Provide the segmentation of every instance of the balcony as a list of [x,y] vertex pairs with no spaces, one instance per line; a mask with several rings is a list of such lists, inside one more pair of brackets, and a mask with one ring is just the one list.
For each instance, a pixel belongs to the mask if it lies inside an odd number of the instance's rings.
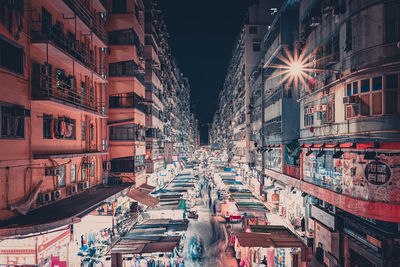
[[144,103],[144,99],[135,93],[125,93],[123,94],[110,95],[109,98],[109,107],[112,108],[123,108],[121,109],[130,108],[134,108],[144,113],[146,113],[146,106]]
[[[65,34],[62,24],[57,23],[53,25],[47,25],[37,24],[34,20],[33,25],[33,29],[31,33],[32,41],[34,45],[43,50],[48,54],[51,54],[60,59],[64,60],[60,54],[64,53],[81,64],[85,67],[99,75],[101,79],[105,82],[106,72],[105,64],[96,63],[94,59],[94,51],[86,48],[88,47],[87,43],[81,42],[76,39],[75,35]],[[43,43],[45,47],[38,46]]]
[[82,93],[79,94],[74,86],[69,83],[55,79],[53,79],[50,75],[42,74],[32,74],[32,100],[48,100],[60,103],[61,104],[71,106],[71,107],[97,114],[99,115],[106,116],[106,108],[105,103],[97,101],[93,96]]
[[[84,4],[79,0],[63,0],[66,5],[89,27],[103,42],[105,44],[107,44],[107,32],[105,28],[105,21],[101,19],[97,18],[96,14],[92,11]],[[106,6],[105,4],[106,0],[100,0],[104,8]]]
[[135,157],[126,157],[124,158],[120,158],[112,159],[111,162],[111,173],[138,173],[142,171],[146,168],[144,161],[144,156],[143,158],[140,162],[136,162],[134,158]]

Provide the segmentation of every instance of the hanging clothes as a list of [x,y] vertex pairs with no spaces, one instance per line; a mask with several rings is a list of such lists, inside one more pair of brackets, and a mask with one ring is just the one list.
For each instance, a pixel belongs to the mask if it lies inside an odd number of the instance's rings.
[[63,118],[60,122],[60,126],[58,127],[60,127],[59,132],[60,130],[60,136],[63,137],[66,135],[66,130],[67,132],[66,127],[66,123]]
[[72,131],[73,129],[72,124],[68,123],[66,126],[66,131],[65,136],[66,138],[70,138],[72,135]]

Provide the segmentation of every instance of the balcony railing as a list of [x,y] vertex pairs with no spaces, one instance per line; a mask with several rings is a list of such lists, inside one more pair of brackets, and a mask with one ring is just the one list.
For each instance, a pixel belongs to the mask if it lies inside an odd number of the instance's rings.
[[[79,0],[64,0],[64,1],[79,17],[103,42],[107,44],[107,32],[105,28],[105,21],[101,19],[96,18],[96,14],[93,12]],[[102,3],[105,1],[101,1]],[[104,3],[103,6],[105,6]]]
[[[57,24],[52,26],[46,27],[46,31],[41,30],[45,28],[41,24],[36,26],[34,22],[32,33],[32,37],[33,41],[38,43],[43,42],[50,42],[57,47],[81,63],[85,66],[99,74],[100,76],[105,77],[106,73],[106,69],[105,65],[100,64],[96,65],[94,61],[94,51],[85,48],[86,44],[84,42],[80,42],[74,38],[65,34],[63,30],[61,25]],[[39,28],[40,30],[35,30],[35,28]]]
[[65,82],[55,79],[48,75],[42,74],[32,74],[32,98],[36,100],[40,100],[53,98],[76,106],[82,108],[88,109],[94,112],[105,115],[106,113],[106,107],[104,103],[97,101],[94,97],[87,94],[82,94],[77,93],[76,88]]

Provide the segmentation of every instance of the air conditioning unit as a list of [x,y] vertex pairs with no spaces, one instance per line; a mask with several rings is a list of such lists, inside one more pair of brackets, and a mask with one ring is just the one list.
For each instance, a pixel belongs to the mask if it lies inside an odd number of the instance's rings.
[[310,108],[307,108],[306,110],[306,114],[313,114],[314,112],[314,107]]
[[53,200],[57,200],[61,198],[61,190],[57,190],[52,192],[52,196]]
[[70,185],[68,188],[68,194],[71,195],[76,194],[78,191],[78,187],[75,183],[75,185]]
[[111,162],[109,161],[105,161],[107,162],[103,162],[103,170],[107,171],[111,170]]
[[59,175],[59,170],[57,168],[53,167],[46,167],[45,170],[45,176],[54,176]]
[[328,110],[327,109],[327,105],[317,105],[315,108],[317,112],[320,112]]
[[343,104],[355,104],[359,103],[359,97],[357,96],[346,96],[344,97],[343,98]]
[[46,192],[48,193],[43,193],[39,194],[38,199],[38,203],[40,204],[44,204],[48,203],[52,201],[52,192]]

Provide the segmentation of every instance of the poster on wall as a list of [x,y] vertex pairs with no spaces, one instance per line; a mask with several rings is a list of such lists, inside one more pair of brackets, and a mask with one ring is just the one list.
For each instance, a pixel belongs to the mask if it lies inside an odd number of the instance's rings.
[[372,160],[364,160],[364,153],[357,151],[353,151],[345,152],[341,158],[337,159],[333,158],[333,151],[326,151],[326,153],[320,157],[316,158],[316,152],[308,156],[303,155],[303,173],[304,181],[326,188],[330,190],[356,198],[380,202],[387,202],[400,204],[400,153],[388,153],[378,152],[376,158]]

